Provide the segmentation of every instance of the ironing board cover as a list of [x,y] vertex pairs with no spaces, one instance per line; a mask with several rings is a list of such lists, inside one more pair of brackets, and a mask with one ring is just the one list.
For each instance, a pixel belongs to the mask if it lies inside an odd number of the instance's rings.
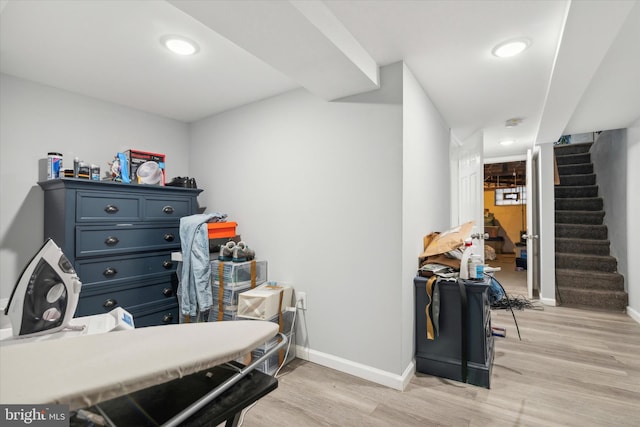
[[207,369],[238,358],[264,343],[277,334],[278,324],[266,321],[246,321],[177,324],[52,340],[31,342],[0,347],[0,404],[40,404],[53,403],[70,405],[70,410],[78,409]]

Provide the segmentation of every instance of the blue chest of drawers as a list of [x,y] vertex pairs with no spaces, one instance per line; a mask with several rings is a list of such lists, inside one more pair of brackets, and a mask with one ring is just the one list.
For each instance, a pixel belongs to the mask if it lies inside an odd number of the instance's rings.
[[133,314],[136,327],[140,327],[173,323],[178,321],[178,306],[175,294],[177,283],[175,272],[177,265],[171,259],[171,252],[180,251],[179,221],[181,217],[198,213],[197,195],[203,190],[194,189],[101,182],[78,179],[58,179],[39,182],[44,191],[44,238],[52,238],[61,248],[76,270],[83,284],[76,316],[82,316],[104,313],[120,306]]
[[[417,276],[414,280],[416,312],[415,342],[416,346],[415,356],[417,372],[451,379],[489,388],[494,358],[494,343],[491,328],[491,310],[488,294],[490,279],[486,277],[484,281],[462,280],[451,282],[439,279],[439,325],[438,334],[433,340],[427,339],[427,304],[432,301],[426,290],[427,278]],[[465,303],[461,295],[463,291],[467,298]]]

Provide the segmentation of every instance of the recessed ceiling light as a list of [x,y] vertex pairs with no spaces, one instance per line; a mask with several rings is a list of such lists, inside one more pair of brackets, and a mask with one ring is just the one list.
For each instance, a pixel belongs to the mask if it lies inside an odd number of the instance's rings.
[[522,52],[529,47],[531,43],[528,39],[524,38],[515,39],[509,40],[498,45],[492,50],[492,54],[497,57],[503,58],[510,57],[514,56]]
[[509,139],[505,140],[500,141],[500,144],[504,146],[507,146],[512,144],[516,141]]
[[181,55],[185,56],[195,54],[199,49],[197,43],[187,38],[180,36],[170,35],[168,36],[164,36],[161,40],[162,44],[168,49],[172,52]]

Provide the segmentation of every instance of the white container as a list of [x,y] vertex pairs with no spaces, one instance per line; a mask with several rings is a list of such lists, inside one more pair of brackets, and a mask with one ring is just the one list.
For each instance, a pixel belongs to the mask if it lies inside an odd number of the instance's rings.
[[47,179],[56,179],[61,177],[61,173],[63,166],[63,157],[61,153],[53,152],[49,152],[47,159]]
[[462,255],[459,274],[459,279],[469,279],[469,266],[470,258],[472,254],[472,242],[470,238],[465,241],[465,248]]
[[476,254],[472,254],[469,260],[469,279],[482,279],[484,276],[484,266],[481,255]]
[[269,283],[239,294],[238,299],[238,317],[242,318],[266,320],[271,318],[279,313],[287,308],[292,306],[293,288],[287,284],[281,283],[273,283]]

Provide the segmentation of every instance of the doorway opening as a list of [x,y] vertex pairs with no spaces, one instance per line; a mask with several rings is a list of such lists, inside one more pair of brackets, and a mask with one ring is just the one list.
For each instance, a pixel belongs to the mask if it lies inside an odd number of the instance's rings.
[[485,241],[485,261],[502,269],[502,273],[496,276],[500,282],[500,276],[505,281],[504,286],[513,292],[522,293],[527,293],[527,250],[526,242],[521,236],[526,233],[527,218],[526,165],[526,160],[496,163],[485,163],[484,168],[484,231],[489,237]]

